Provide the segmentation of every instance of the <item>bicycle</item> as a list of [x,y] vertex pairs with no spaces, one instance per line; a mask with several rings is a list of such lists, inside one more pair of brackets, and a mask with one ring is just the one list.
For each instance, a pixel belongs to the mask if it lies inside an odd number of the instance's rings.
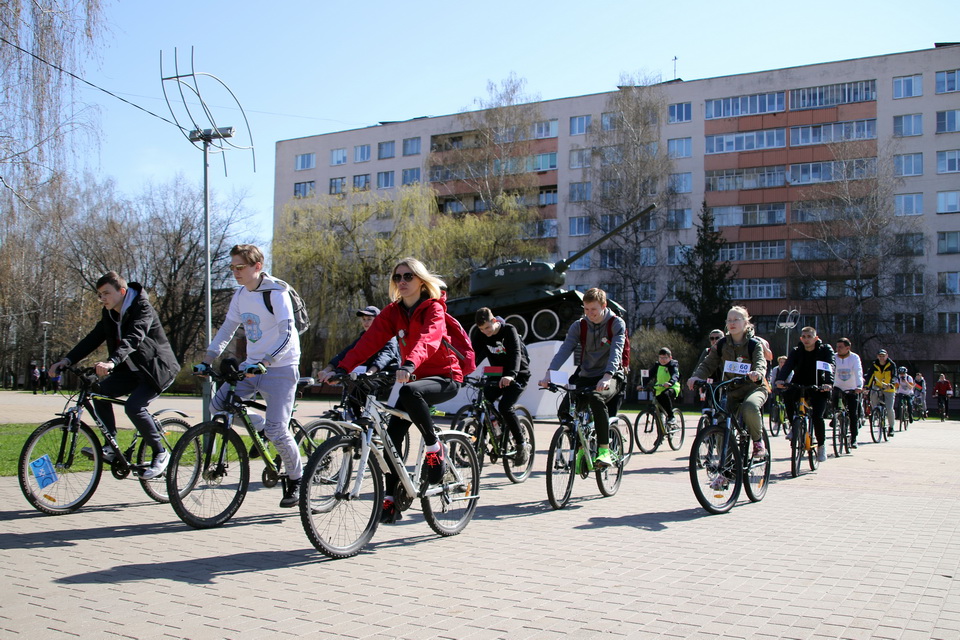
[[706,390],[709,406],[703,410],[707,423],[694,439],[689,458],[689,475],[694,494],[701,506],[711,514],[722,514],[733,508],[742,489],[746,490],[750,502],[760,502],[766,495],[772,465],[769,438],[765,428],[760,431],[767,454],[761,458],[754,458],[752,440],[741,416],[733,416],[727,411],[721,396],[727,388],[741,384],[749,378],[740,376],[716,384],[704,381],[697,382],[697,386]]
[[913,420],[912,411],[912,397],[905,394],[896,393],[895,402],[895,415],[897,419],[898,427],[898,431],[904,431],[908,430],[910,424]]
[[[244,400],[236,394],[236,384],[246,377],[232,358],[221,362],[220,373],[210,370],[209,375],[215,382],[230,386],[224,401],[225,409],[210,420],[193,426],[181,438],[173,450],[167,472],[167,487],[175,513],[186,524],[197,529],[218,527],[229,521],[243,503],[249,487],[250,467],[248,448],[239,434],[232,427],[233,420],[238,420],[264,463],[261,481],[265,487],[272,488],[280,482],[285,490],[288,479],[282,469],[279,455],[274,456],[268,441],[260,435],[246,408],[267,409],[264,405],[253,400]],[[340,433],[339,427],[318,420],[304,426],[291,417],[290,426],[302,455],[308,455],[326,440]],[[298,388],[313,383],[313,378],[300,378]]]
[[914,394],[912,407],[914,416],[918,419],[926,420],[928,417],[928,411],[924,394],[922,390]]
[[[99,379],[93,367],[79,368],[69,366],[64,368],[78,376],[79,388],[68,400],[58,418],[43,423],[25,441],[18,462],[18,478],[22,494],[34,508],[46,514],[59,515],[71,513],[81,508],[93,495],[99,484],[104,464],[101,442],[92,428],[82,420],[85,411],[91,416],[105,443],[115,452],[114,459],[109,465],[111,473],[118,480],[127,479],[133,471],[150,498],[160,503],[170,502],[163,474],[151,480],[140,478],[139,474],[151,464],[152,452],[136,429],[129,445],[123,448],[106,427],[94,407],[93,400],[124,406],[124,400],[102,395],[95,390]],[[189,427],[185,413],[168,408],[153,413],[164,447],[170,452]],[[159,417],[166,412],[175,412],[177,416]]]
[[554,509],[561,509],[569,503],[576,474],[585,480],[593,471],[602,496],[609,497],[615,495],[620,487],[625,463],[623,436],[616,420],[611,420],[609,427],[609,449],[614,461],[612,466],[596,465],[594,461],[598,450],[593,417],[588,402],[589,394],[594,391],[593,387],[564,388],[549,382],[546,390],[566,393],[573,420],[563,420],[553,436],[548,450],[546,479],[548,500]]
[[874,387],[871,391],[870,404],[872,407],[870,413],[870,425],[871,437],[874,443],[878,443],[889,440],[886,418],[886,409],[885,398],[881,395],[884,393],[880,388]]
[[[352,407],[364,404],[359,401],[360,397],[356,397],[357,389],[348,390],[344,386],[342,389],[340,402],[328,410],[321,414],[320,419],[325,424],[333,423],[335,427],[337,423],[348,422],[356,422],[360,416],[355,414]],[[408,460],[410,447],[410,437],[408,432],[404,434],[402,443],[400,448],[401,458],[405,464]]]
[[449,430],[436,433],[445,451],[446,469],[441,485],[427,485],[423,472],[424,445],[422,439],[413,474],[407,470],[387,432],[387,414],[410,420],[407,414],[383,404],[371,392],[371,383],[395,375],[389,373],[339,375],[338,380],[349,388],[359,387],[368,394],[363,415],[354,423],[341,423],[345,433],[328,441],[311,455],[305,467],[304,480],[300,487],[299,504],[302,525],[308,538],[316,549],[333,559],[355,556],[372,538],[379,524],[384,496],[384,472],[389,468],[397,474],[399,481],[393,498],[397,509],[405,510],[419,497],[426,522],[440,536],[451,536],[460,533],[474,516],[480,491],[480,469],[473,443],[462,432]]
[[819,391],[820,387],[816,385],[799,385],[788,382],[785,388],[793,387],[799,389],[801,393],[796,405],[796,412],[791,421],[791,477],[797,478],[801,474],[803,458],[807,457],[810,470],[814,471],[819,467],[819,461],[817,455],[817,446],[814,442],[814,436],[810,415],[811,406],[806,396],[807,391]]
[[775,437],[779,435],[782,425],[787,424],[786,407],[781,393],[774,394],[771,402],[771,406],[768,418],[768,425],[770,434]]
[[657,400],[653,392],[655,387],[648,386],[650,396],[646,408],[637,415],[633,426],[634,438],[640,451],[646,454],[655,453],[665,438],[673,451],[679,450],[684,440],[685,434],[684,416],[678,408],[674,408],[672,413],[673,425],[668,424],[664,419],[666,412]]
[[530,476],[534,462],[535,450],[534,424],[525,416],[517,415],[521,431],[525,434],[526,451],[519,450],[524,443],[517,443],[510,429],[506,427],[502,416],[492,402],[488,400],[483,391],[485,385],[499,385],[499,378],[466,377],[463,383],[473,389],[473,398],[454,429],[465,433],[475,446],[479,464],[482,470],[485,454],[493,464],[501,458],[505,474],[512,483],[522,483]]
[[835,457],[850,453],[850,415],[845,394],[841,391],[838,396],[837,406],[832,425],[832,445]]

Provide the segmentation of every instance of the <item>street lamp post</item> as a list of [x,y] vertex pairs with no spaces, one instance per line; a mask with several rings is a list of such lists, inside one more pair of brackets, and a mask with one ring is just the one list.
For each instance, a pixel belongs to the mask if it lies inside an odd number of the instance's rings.
[[48,321],[41,321],[41,325],[43,332],[43,348],[41,366],[41,371],[45,371],[47,368],[47,340],[48,328],[53,324]]
[[789,340],[790,331],[795,327],[799,320],[800,311],[796,309],[791,310],[782,310],[778,316],[776,326],[780,329],[784,329],[786,332],[784,354],[786,354],[790,347],[790,338]]

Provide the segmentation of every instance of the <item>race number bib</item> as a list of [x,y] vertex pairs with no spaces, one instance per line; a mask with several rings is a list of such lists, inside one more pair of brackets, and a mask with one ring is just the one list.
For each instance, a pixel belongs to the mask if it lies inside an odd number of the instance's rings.
[[828,372],[832,372],[833,369],[830,363],[821,361],[817,361],[816,366],[817,370]]
[[725,361],[723,371],[726,373],[736,375],[747,375],[751,370],[751,363],[747,362]]

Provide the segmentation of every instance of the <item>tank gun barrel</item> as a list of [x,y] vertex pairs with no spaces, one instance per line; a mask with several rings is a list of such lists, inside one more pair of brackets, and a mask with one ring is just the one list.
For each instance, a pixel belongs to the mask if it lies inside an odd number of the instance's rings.
[[559,273],[564,273],[572,263],[584,256],[603,242],[610,238],[652,211],[656,208],[656,203],[650,205],[637,214],[631,217],[613,229],[604,234],[599,238],[582,249],[573,255],[556,263],[553,270]]

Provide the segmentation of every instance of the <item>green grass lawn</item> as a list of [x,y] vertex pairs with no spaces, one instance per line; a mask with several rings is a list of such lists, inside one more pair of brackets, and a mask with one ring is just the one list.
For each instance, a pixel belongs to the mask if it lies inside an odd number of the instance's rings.
[[[0,424],[0,476],[16,476],[19,458],[24,444],[29,436],[40,425],[36,424]],[[118,434],[118,442],[123,447],[129,445],[133,435],[133,430],[127,429],[121,429]],[[99,438],[99,432],[95,430]]]

